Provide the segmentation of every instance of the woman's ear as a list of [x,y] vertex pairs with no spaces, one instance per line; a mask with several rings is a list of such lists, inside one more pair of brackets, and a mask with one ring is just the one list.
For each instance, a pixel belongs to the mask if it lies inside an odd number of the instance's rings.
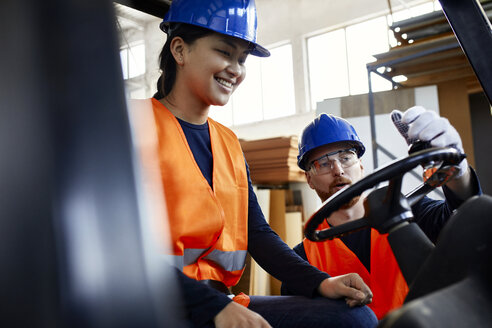
[[170,50],[177,64],[178,65],[180,66],[184,64],[183,56],[186,45],[184,41],[181,37],[177,36],[175,37],[174,37],[170,44]]

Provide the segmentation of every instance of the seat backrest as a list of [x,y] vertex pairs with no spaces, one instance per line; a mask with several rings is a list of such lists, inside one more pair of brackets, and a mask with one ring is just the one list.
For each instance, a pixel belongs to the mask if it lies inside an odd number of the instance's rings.
[[492,291],[492,281],[490,277],[492,273],[492,197],[484,195],[471,198],[465,202],[450,219],[441,233],[434,249],[411,286],[404,305],[399,309],[391,312],[379,323],[378,328],[436,328],[459,327],[488,327],[492,321],[492,300],[489,295]]
[[410,301],[455,283],[463,279],[468,275],[475,274],[481,275],[490,272],[492,263],[492,197],[485,195],[473,197],[460,206],[451,217],[441,232],[434,250],[425,262],[411,286],[406,301]]

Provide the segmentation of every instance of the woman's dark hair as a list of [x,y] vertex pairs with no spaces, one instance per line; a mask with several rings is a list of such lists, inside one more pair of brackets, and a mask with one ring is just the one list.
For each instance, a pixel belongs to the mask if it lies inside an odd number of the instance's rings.
[[168,36],[159,57],[159,67],[162,73],[157,82],[157,91],[153,97],[157,99],[160,99],[169,94],[173,87],[176,79],[176,62],[170,50],[170,44],[173,38],[178,36],[182,38],[186,43],[190,45],[198,39],[206,36],[215,32],[211,30],[193,25],[182,23],[171,24],[168,31]]

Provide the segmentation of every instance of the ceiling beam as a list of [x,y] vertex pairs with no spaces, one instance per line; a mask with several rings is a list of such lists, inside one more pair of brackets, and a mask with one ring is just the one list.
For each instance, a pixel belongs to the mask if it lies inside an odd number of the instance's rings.
[[114,0],[114,2],[127,6],[140,11],[154,16],[159,18],[163,18],[166,13],[169,9],[171,1],[165,0]]

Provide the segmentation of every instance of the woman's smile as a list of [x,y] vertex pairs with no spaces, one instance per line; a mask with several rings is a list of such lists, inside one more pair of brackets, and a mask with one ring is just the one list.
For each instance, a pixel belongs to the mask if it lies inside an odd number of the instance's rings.
[[226,88],[229,92],[232,91],[234,85],[233,82],[228,81],[224,79],[217,77],[215,77],[215,79],[221,86]]

